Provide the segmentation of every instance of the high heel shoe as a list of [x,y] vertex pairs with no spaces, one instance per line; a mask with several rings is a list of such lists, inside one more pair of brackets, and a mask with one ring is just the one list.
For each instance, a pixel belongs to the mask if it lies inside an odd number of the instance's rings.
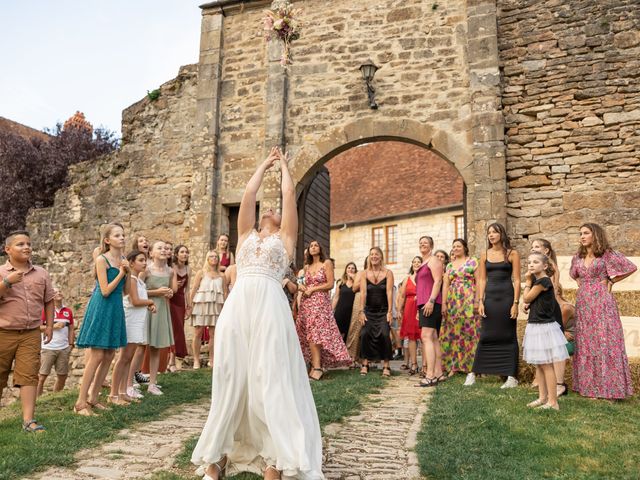
[[[218,474],[217,477],[218,480],[225,478],[226,474],[226,470],[228,461],[226,455],[217,462],[211,464],[217,471]],[[215,479],[208,474],[206,472],[202,480],[213,480]]]
[[74,405],[73,410],[74,413],[83,416],[96,416],[96,413],[92,410],[90,405],[87,402],[83,408],[79,408],[78,405]]

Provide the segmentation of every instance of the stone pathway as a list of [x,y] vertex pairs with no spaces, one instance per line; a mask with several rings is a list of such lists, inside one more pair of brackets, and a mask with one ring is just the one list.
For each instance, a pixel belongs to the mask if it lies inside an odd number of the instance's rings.
[[[426,411],[431,389],[414,388],[418,376],[410,378],[405,374],[393,376],[381,392],[370,396],[359,414],[347,418],[341,423],[328,425],[324,430],[324,470],[327,480],[412,480],[420,478],[417,458],[413,450],[421,423],[422,414]],[[177,454],[181,452],[184,441],[200,433],[204,419],[208,415],[209,400],[196,404],[175,408],[169,416],[157,421],[138,425],[131,429],[120,431],[117,439],[107,444],[78,452],[76,464],[69,468],[53,467],[30,478],[41,480],[124,479],[149,478],[154,471],[171,470]],[[380,370],[374,370],[370,375],[378,375]]]
[[[324,472],[327,480],[409,480],[420,479],[418,460],[413,450],[416,444],[416,437],[421,425],[422,415],[426,412],[432,389],[418,388],[412,386],[420,380],[416,375],[410,379],[406,374],[391,377],[386,387],[378,394],[370,396],[359,415],[346,418],[343,423],[328,425],[324,430]],[[375,371],[369,374],[379,374]]]
[[209,400],[200,403],[177,407],[169,416],[157,421],[138,425],[133,429],[120,431],[116,440],[95,448],[81,451],[76,454],[78,462],[70,468],[53,467],[31,478],[42,480],[116,479],[149,478],[154,471],[168,470],[172,468],[176,455],[182,451],[184,441],[200,433],[209,410]]

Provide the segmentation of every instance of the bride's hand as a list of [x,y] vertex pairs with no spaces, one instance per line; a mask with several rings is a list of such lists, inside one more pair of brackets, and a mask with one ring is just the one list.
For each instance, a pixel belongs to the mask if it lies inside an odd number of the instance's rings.
[[268,157],[264,160],[263,165],[267,171],[270,168],[274,165],[276,161],[280,159],[280,152],[278,146],[273,146],[275,147],[272,147],[268,156]]
[[282,152],[282,150],[278,149],[279,155],[280,167],[283,168],[288,168],[288,163],[290,158],[289,156],[289,152]]

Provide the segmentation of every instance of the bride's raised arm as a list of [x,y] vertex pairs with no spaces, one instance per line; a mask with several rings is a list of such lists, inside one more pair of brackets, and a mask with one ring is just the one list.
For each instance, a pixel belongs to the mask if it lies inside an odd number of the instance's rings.
[[265,172],[279,159],[279,151],[277,147],[273,147],[268,156],[259,166],[247,184],[245,191],[242,198],[238,216],[238,248],[254,227],[256,222],[255,212],[256,208],[256,195],[262,183]]
[[295,248],[295,244],[297,239],[298,227],[298,215],[295,194],[295,187],[289,170],[288,161],[288,154],[280,152],[281,180],[282,209],[281,236],[289,257],[292,258]]

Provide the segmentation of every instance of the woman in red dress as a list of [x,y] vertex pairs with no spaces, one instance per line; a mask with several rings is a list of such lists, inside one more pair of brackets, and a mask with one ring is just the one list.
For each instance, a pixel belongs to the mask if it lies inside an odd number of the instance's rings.
[[185,291],[189,291],[189,249],[184,245],[179,245],[174,249],[173,268],[176,273],[178,282],[178,290],[170,300],[170,310],[174,340],[174,345],[172,346],[169,361],[169,370],[173,372],[181,368],[183,359],[188,355],[187,347],[185,338],[184,325],[185,318],[190,314],[190,308],[188,295],[185,295]]
[[329,292],[332,288],[334,283],[334,274],[332,262],[326,258],[318,241],[310,241],[304,267],[305,277],[304,284],[299,286],[299,290],[302,294],[296,325],[298,335],[305,360],[311,363],[311,369],[308,376],[313,380],[320,380],[324,372],[323,368],[333,367],[350,364],[352,360],[343,341],[334,317]]
[[413,375],[417,373],[417,342],[421,336],[421,329],[418,322],[416,296],[415,274],[422,264],[422,257],[416,256],[412,261],[408,276],[401,285],[399,296],[399,306],[398,310],[403,312],[400,333],[401,339],[408,339],[409,345],[409,358],[410,366],[409,375]]
[[228,266],[235,264],[235,259],[233,254],[230,250],[229,243],[229,236],[226,234],[221,234],[218,238],[215,250],[218,254],[220,259],[220,273],[224,273]]

